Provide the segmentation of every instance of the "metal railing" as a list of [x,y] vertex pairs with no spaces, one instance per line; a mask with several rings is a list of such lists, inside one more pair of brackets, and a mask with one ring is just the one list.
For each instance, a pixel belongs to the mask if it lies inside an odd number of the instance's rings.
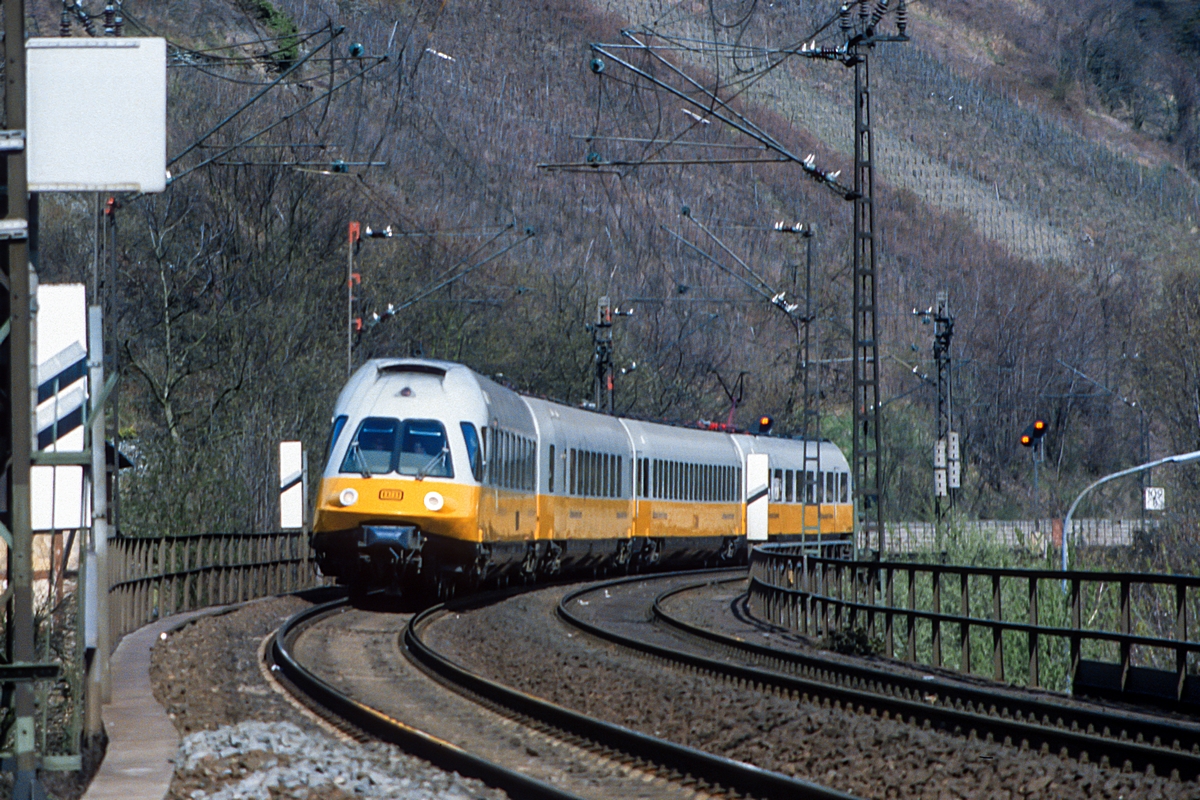
[[318,576],[311,558],[307,534],[297,531],[278,533],[236,534],[204,534],[158,537],[124,537],[109,539],[110,615],[113,645],[124,635],[161,617],[210,606],[228,604],[324,585],[325,579]]
[[749,596],[752,612],[764,620],[817,637],[852,630],[886,657],[1037,687],[1083,691],[1104,695],[1144,695],[1166,701],[1200,702],[1200,642],[1195,639],[1195,621],[1200,613],[1200,577],[1190,576],[980,567],[922,563],[837,560],[806,555],[797,546],[763,545],[751,553]]

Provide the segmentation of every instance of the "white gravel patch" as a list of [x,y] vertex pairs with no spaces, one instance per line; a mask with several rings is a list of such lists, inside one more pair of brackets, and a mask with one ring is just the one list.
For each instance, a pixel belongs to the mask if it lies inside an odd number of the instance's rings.
[[273,800],[280,797],[307,798],[342,793],[355,797],[406,800],[466,800],[504,797],[503,793],[453,773],[448,773],[385,744],[346,744],[321,733],[306,733],[291,722],[248,722],[190,734],[183,740],[177,760],[178,777],[191,785],[202,784],[185,795],[195,800]]

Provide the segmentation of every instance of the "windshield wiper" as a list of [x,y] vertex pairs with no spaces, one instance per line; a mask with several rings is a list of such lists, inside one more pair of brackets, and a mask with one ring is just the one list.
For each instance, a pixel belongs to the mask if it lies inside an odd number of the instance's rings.
[[371,478],[371,473],[364,461],[357,439],[350,444],[350,451],[362,477],[367,478]]
[[448,446],[444,445],[441,451],[435,455],[424,465],[418,471],[416,475],[416,480],[422,480],[427,476],[428,472],[438,460],[444,461],[445,457],[449,452]]

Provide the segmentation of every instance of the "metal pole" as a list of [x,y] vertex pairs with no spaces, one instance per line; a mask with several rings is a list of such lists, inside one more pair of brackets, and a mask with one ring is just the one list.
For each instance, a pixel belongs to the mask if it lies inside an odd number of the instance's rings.
[[853,286],[854,414],[853,451],[857,531],[864,532],[866,544],[870,546],[870,527],[876,527],[879,553],[886,553],[886,537],[881,497],[881,409],[879,399],[879,376],[876,279],[877,265],[873,220],[873,146],[871,132],[868,45],[857,42],[853,47],[855,95],[853,269]]
[[[31,360],[32,315],[31,278],[27,239],[28,215],[26,156],[24,148],[7,154],[7,211],[4,222],[8,234],[7,253],[10,308],[10,386],[12,453],[10,476],[10,519],[13,542],[8,573],[12,588],[11,623],[11,661],[29,663],[35,662],[32,580],[32,541],[30,475],[33,444]],[[7,130],[24,132],[26,125],[24,0],[3,0],[5,73],[5,122]],[[37,779],[38,757],[34,724],[35,698],[33,682],[17,682],[14,691],[15,730],[14,745],[15,765],[14,800],[31,800],[40,789]]]
[[353,262],[355,241],[358,225],[355,221],[349,224],[348,243],[347,278],[347,376],[349,377],[353,370],[352,364],[353,330]]
[[89,391],[92,402],[90,414],[92,472],[92,538],[86,554],[87,563],[86,580],[94,583],[92,590],[83,592],[82,597],[95,596],[96,606],[81,603],[77,606],[83,613],[95,615],[95,626],[90,623],[84,628],[96,630],[95,650],[86,676],[86,713],[85,730],[88,736],[98,735],[102,730],[100,708],[108,693],[107,685],[110,639],[107,602],[109,585],[107,578],[108,510],[108,475],[105,438],[106,428],[103,393],[104,381],[104,362],[103,315],[100,305],[92,305],[89,309],[88,327],[89,337]]
[[1170,456],[1143,464],[1105,476],[1091,484],[1082,491],[1071,505],[1064,519],[1063,526],[1062,571],[1066,572],[1068,568],[1068,535],[1072,517],[1076,509],[1085,496],[1098,486],[1115,479],[1129,475],[1146,471],[1167,463],[1185,463],[1200,460],[1200,450],[1187,453]]

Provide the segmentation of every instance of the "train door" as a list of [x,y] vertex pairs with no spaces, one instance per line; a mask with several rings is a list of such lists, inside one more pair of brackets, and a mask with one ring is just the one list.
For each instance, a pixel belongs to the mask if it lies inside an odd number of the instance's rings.
[[751,453],[746,455],[746,481],[745,490],[746,535],[748,541],[768,541],[768,511],[770,480],[770,467],[768,454]]

